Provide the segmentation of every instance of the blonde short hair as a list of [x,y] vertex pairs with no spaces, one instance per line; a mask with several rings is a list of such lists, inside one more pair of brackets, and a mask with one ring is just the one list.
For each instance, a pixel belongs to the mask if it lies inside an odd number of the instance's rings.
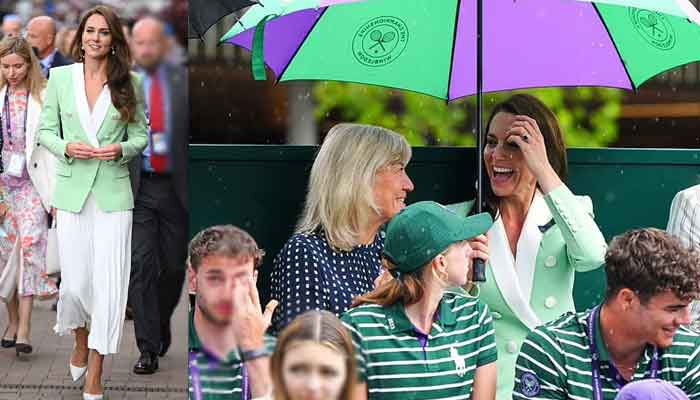
[[296,233],[310,233],[323,230],[329,243],[333,248],[344,251],[349,251],[359,245],[359,236],[368,225],[371,217],[381,212],[375,201],[373,187],[377,173],[380,169],[397,163],[406,166],[411,157],[411,148],[405,138],[394,132],[378,126],[342,123],[334,126],[329,132],[317,155],[311,170],[306,201],[303,213],[297,225]]

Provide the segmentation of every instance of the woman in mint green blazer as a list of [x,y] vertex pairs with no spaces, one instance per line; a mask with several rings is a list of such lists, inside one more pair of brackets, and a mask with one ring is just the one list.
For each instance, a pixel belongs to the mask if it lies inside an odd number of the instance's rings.
[[73,379],[78,380],[88,371],[83,395],[85,399],[102,399],[101,373],[104,354],[117,353],[122,331],[129,283],[133,197],[127,163],[146,147],[148,130],[144,109],[141,82],[130,72],[131,58],[118,16],[108,7],[98,6],[86,12],[81,20],[72,48],[73,58],[81,62],[72,65],[52,69],[42,112],[39,140],[57,159],[57,176],[53,204],[57,211],[57,234],[62,277],[55,330],[59,334],[75,333],[75,346],[69,365]]
[[[483,150],[486,174],[486,206],[494,216],[494,224],[488,232],[489,259],[486,270],[486,282],[480,284],[480,299],[488,305],[493,316],[498,354],[497,400],[511,399],[514,385],[515,362],[521,345],[530,329],[554,319],[565,312],[574,311],[573,286],[575,273],[596,269],[603,264],[606,247],[605,239],[594,221],[591,200],[587,196],[574,196],[563,182],[567,174],[566,151],[558,123],[553,113],[535,97],[519,93],[495,107],[487,126],[487,135]],[[470,214],[473,205],[472,201],[450,206],[461,215]]]

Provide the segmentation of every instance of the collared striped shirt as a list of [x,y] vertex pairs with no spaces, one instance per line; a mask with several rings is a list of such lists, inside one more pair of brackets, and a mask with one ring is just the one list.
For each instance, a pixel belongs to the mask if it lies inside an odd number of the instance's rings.
[[669,218],[667,226],[667,232],[678,237],[686,247],[700,247],[700,185],[696,185],[678,192],[675,196],[670,207]]
[[351,333],[356,350],[360,381],[367,383],[369,399],[389,400],[394,399],[470,399],[476,368],[495,362],[497,357],[492,319],[486,305],[474,298],[454,292],[446,292],[441,302],[426,343],[422,345],[420,335],[406,315],[403,304],[399,303],[385,307],[372,304],[365,304],[348,310],[342,317],[342,321]]
[[[513,399],[558,399],[588,400],[593,398],[591,359],[587,330],[588,324],[587,319],[592,310],[580,313],[566,313],[556,320],[537,328],[530,332],[522,346],[516,365],[516,375],[513,395]],[[669,382],[683,390],[692,399],[700,397],[700,335],[682,326],[677,332],[671,346],[661,350],[659,378]],[[619,391],[610,375],[609,364],[610,358],[601,335],[598,322],[595,338],[601,362],[602,393],[605,400],[613,400]],[[637,380],[649,377],[653,347],[649,345],[644,352],[632,379]]]
[[[190,312],[189,331],[189,346],[190,362],[188,370],[188,383],[189,400],[248,400],[243,398],[243,365],[237,351],[233,351],[224,359],[219,359],[205,349],[199,339],[193,323],[193,312]],[[275,337],[265,336],[265,345],[271,352],[275,345]],[[198,377],[201,388],[201,397],[195,394],[194,376]],[[248,391],[248,399],[250,399],[250,391]]]
[[[678,192],[674,197],[670,207],[669,218],[666,231],[680,239],[684,246],[700,250],[700,185],[696,185]],[[700,301],[694,301],[691,306],[691,314],[692,322],[690,328],[700,332]]]

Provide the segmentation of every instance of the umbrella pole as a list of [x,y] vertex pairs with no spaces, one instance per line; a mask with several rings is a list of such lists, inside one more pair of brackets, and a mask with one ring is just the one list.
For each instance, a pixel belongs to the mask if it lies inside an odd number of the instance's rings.
[[[483,187],[484,189],[482,150],[484,137],[482,116],[483,112],[483,72],[482,68],[483,60],[483,56],[482,52],[483,48],[483,0],[477,0],[477,40],[476,71],[477,75],[476,84],[476,135],[477,183],[476,212],[481,213],[483,209]],[[473,266],[473,275],[472,280],[476,282],[483,282],[486,280],[485,275],[485,266],[483,260],[476,259]]]

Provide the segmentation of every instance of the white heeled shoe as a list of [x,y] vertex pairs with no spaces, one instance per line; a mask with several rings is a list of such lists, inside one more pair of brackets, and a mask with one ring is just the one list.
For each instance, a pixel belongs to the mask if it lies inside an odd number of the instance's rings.
[[72,365],[69,361],[69,367],[71,376],[73,381],[75,382],[79,380],[83,377],[84,377],[87,371],[87,366],[83,367],[79,367]]
[[[92,394],[84,392],[82,393],[83,397],[83,400],[101,400],[104,398],[104,394]],[[85,374],[86,380],[87,378],[87,371]]]

